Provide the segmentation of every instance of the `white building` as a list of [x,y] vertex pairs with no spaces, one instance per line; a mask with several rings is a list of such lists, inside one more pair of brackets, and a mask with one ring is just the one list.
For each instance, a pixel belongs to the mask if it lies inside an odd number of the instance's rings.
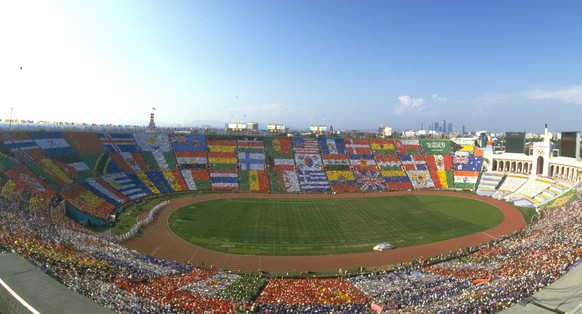
[[311,125],[310,128],[310,132],[313,134],[324,134],[326,132],[327,128],[326,126],[318,125]]
[[267,127],[267,131],[270,133],[283,133],[287,132],[287,131],[286,127],[282,124],[274,124],[270,123]]
[[257,132],[258,130],[258,123],[254,122],[248,122],[244,123],[236,122],[229,122],[227,128],[228,131],[252,131]]

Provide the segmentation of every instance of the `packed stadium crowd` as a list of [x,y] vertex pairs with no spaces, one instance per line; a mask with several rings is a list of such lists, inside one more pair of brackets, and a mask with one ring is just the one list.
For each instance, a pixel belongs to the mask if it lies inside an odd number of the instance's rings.
[[[242,274],[157,259],[130,250],[116,243],[130,235],[115,238],[91,232],[51,203],[63,199],[82,215],[105,220],[121,205],[144,197],[183,191],[221,191],[235,189],[279,193],[335,191],[342,192],[436,188],[474,188],[481,170],[482,159],[472,147],[453,147],[449,141],[433,141],[431,145],[415,140],[389,140],[276,138],[263,141],[209,139],[202,135],[177,136],[140,134],[13,132],[0,135],[0,253],[16,253],[74,291],[116,312],[213,313],[238,312],[285,313],[356,313],[378,311],[389,313],[430,313],[495,312],[508,307],[548,285],[580,262],[582,253],[582,203],[579,185],[570,191],[570,201],[542,211],[528,227],[506,238],[446,255],[417,260],[385,271],[320,278],[313,277],[291,278],[272,277],[268,274]],[[507,193],[525,181],[507,176],[499,189],[508,188]]]
[[230,312],[241,311],[271,313],[307,312],[318,313],[332,312],[355,313],[371,311],[371,304],[382,307],[386,313],[414,312],[419,313],[495,312],[523,299],[556,280],[582,258],[582,201],[578,200],[551,210],[547,210],[528,227],[507,238],[484,245],[478,249],[456,252],[454,258],[416,260],[411,264],[388,271],[351,276],[339,276],[331,278],[270,278],[264,275],[250,274],[235,274],[220,270],[209,270],[189,265],[160,260],[136,253],[114,243],[108,238],[86,230],[56,211],[51,216],[26,210],[5,200],[0,203],[0,251],[17,253],[71,289],[117,312]]

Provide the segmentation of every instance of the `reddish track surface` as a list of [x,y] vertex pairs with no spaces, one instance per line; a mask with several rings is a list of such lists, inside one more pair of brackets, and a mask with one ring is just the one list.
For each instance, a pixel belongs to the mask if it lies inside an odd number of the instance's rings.
[[[171,200],[170,204],[159,211],[151,224],[146,227],[142,235],[125,241],[123,245],[147,255],[163,259],[181,262],[187,262],[205,267],[251,272],[259,270],[278,273],[311,271],[318,272],[334,272],[340,269],[349,269],[377,267],[410,261],[416,257],[430,257],[468,247],[473,246],[508,235],[524,227],[525,223],[519,211],[511,205],[501,201],[468,193],[440,192],[422,191],[424,192],[405,192],[346,194],[303,194],[299,195],[285,194],[207,194]],[[432,243],[380,252],[372,252],[338,255],[308,256],[257,256],[229,254],[210,250],[195,246],[176,236],[168,227],[168,217],[177,209],[193,203],[217,199],[238,197],[267,198],[334,198],[379,197],[413,194],[436,194],[475,199],[489,203],[499,208],[504,213],[504,220],[497,226],[485,231],[453,239]]]

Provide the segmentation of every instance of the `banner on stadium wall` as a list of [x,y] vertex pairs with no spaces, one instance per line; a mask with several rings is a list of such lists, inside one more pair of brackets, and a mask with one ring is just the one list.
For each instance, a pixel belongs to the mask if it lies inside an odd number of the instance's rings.
[[421,140],[420,144],[425,155],[450,155],[452,151],[452,145],[450,140]]

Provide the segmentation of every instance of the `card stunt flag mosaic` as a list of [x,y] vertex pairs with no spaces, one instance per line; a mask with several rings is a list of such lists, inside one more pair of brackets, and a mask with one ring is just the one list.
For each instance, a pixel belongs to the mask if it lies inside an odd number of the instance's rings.
[[181,172],[183,178],[187,185],[189,190],[195,191],[206,190],[211,190],[210,176],[208,170],[192,169],[182,169]]
[[319,152],[319,147],[318,140],[314,138],[299,138],[293,137],[292,139],[292,143],[293,151],[297,154],[318,154]]
[[226,170],[210,170],[210,178],[211,182],[212,190],[237,190],[239,186],[238,183],[238,175],[236,171]]
[[321,154],[322,158],[323,164],[326,170],[349,170],[350,162],[350,160],[346,154]]
[[328,139],[320,138],[319,143],[321,154],[327,154],[331,155],[338,154],[346,154],[347,152],[345,146],[344,141],[342,138],[332,139]]
[[120,152],[138,152],[138,147],[136,143],[132,134],[124,133],[96,133],[103,146],[104,151],[111,153]]
[[349,155],[350,163],[353,169],[358,170],[376,170],[376,163],[373,155],[369,154],[367,155],[364,154],[360,155]]
[[371,139],[370,142],[370,146],[374,154],[378,155],[385,154],[396,154],[396,149],[393,140],[375,139]]
[[356,181],[356,179],[353,172],[349,171],[326,171],[327,178],[331,186],[332,191],[337,192],[354,192],[359,191]]
[[348,154],[353,155],[358,155],[363,154],[367,155],[372,154],[369,143],[367,140],[361,139],[345,139],[345,146]]
[[240,152],[238,154],[238,162],[240,170],[265,170],[266,162],[264,153]]
[[207,143],[206,136],[198,134],[190,134],[184,135],[174,134],[170,136],[170,141],[175,152],[207,152]]
[[170,151],[172,148],[169,138],[167,134],[154,134],[142,133],[133,134],[136,142],[136,143],[141,151],[153,152],[157,151],[166,152]]
[[238,173],[239,179],[239,186],[240,190],[246,191],[259,192],[269,192],[269,177],[267,171],[256,171],[252,170],[250,171],[241,171]]
[[330,188],[325,171],[298,171],[299,183],[303,192],[329,192]]
[[450,155],[452,151],[452,146],[450,140],[421,140],[420,142],[422,150],[425,155]]
[[355,171],[354,173],[359,187],[361,191],[381,191],[386,189],[385,180],[382,176],[380,172],[376,171]]
[[260,153],[264,153],[265,148],[264,146],[264,142],[260,140],[238,140],[237,143],[237,148],[238,152]]
[[271,138],[265,140],[265,149],[268,155],[274,157],[274,158],[291,159],[293,158],[293,154],[291,142],[291,138],[284,138]]
[[297,193],[301,192],[297,174],[295,171],[289,170],[277,170],[275,171],[269,171],[269,178],[271,187],[271,191],[275,193]]
[[399,157],[395,154],[378,154],[374,156],[377,165],[380,170],[400,170],[402,169],[402,165]]
[[176,159],[177,163],[180,168],[201,169],[206,169],[208,163],[207,152],[184,152],[176,151],[174,152]]
[[28,162],[33,160],[37,160],[45,158],[45,154],[42,150],[30,136],[25,132],[7,132],[1,134],[1,138],[4,144],[16,158],[22,162]]
[[323,162],[322,164],[321,156],[318,154],[301,154],[297,153],[299,154],[295,154],[295,163],[298,169],[298,170],[305,171],[318,170],[322,170]]

